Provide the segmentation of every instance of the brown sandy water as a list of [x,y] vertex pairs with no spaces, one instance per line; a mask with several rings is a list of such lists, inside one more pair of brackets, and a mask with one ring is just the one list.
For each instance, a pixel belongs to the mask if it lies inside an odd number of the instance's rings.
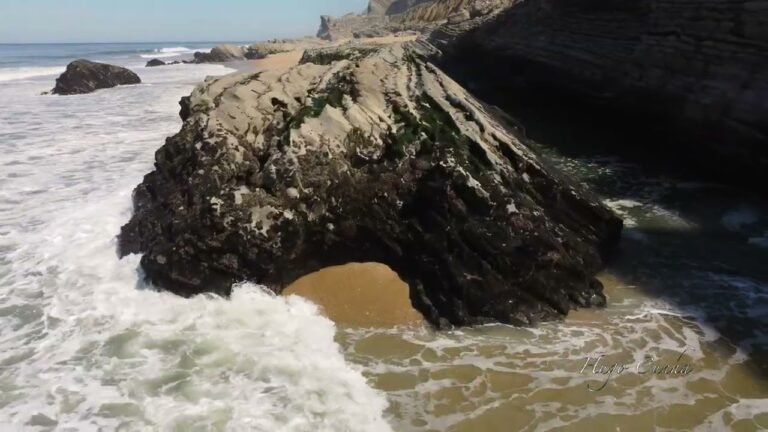
[[[350,362],[362,366],[370,384],[388,395],[390,420],[396,431],[468,431],[564,430],[573,431],[615,430],[724,430],[757,431],[768,427],[768,383],[750,364],[745,353],[725,342],[716,332],[699,325],[695,318],[656,307],[664,307],[607,272],[602,278],[615,305],[599,311],[577,311],[564,322],[548,324],[532,330],[499,325],[437,333],[426,326],[414,326],[408,307],[381,304],[387,320],[369,319],[372,305],[357,302],[380,297],[353,293],[346,303],[341,295],[317,295],[326,288],[338,294],[337,285],[324,285],[338,276],[348,288],[355,285],[355,280],[365,281],[365,289],[398,290],[404,285],[378,266],[353,265],[346,270],[341,266],[328,274],[305,278],[296,291],[321,302],[326,311],[345,310],[339,315],[332,311],[328,315],[349,322],[355,320],[346,311],[362,311],[355,326],[339,325],[337,338]],[[378,323],[392,323],[397,316],[405,318],[401,327],[374,327]],[[588,357],[598,357],[601,353],[607,355],[596,371],[594,359],[585,367]],[[615,364],[626,365],[624,372],[605,370]],[[677,363],[681,370],[674,372],[669,368]],[[309,287],[315,279],[317,291]]]
[[383,264],[371,263],[354,263],[343,266],[330,267],[304,277],[291,284],[282,294],[287,295],[299,295],[321,306],[323,314],[340,325],[363,327],[382,327],[424,325],[424,320],[420,313],[413,308],[410,302],[408,285],[399,279],[398,275]]
[[[404,284],[379,264],[342,266],[300,281],[295,291],[320,302],[331,318],[339,319],[337,338],[349,362],[361,366],[371,385],[385,393],[389,401],[388,418],[395,431],[641,431],[650,430],[755,431],[768,429],[768,258],[768,251],[754,242],[765,231],[768,208],[751,196],[711,185],[685,184],[664,178],[644,178],[631,166],[608,161],[556,159],[563,169],[589,182],[610,178],[617,183],[602,191],[607,203],[627,220],[622,253],[601,276],[610,304],[605,310],[576,310],[564,322],[550,323],[531,329],[497,325],[437,332],[424,325],[414,325]],[[596,367],[594,358],[605,356]],[[382,301],[387,294],[396,297]]]

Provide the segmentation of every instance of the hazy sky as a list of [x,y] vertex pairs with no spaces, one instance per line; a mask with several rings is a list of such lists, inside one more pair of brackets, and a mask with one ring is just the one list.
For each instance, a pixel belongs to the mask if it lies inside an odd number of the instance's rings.
[[0,43],[49,42],[123,42],[146,41],[244,41],[312,35],[318,30],[320,15],[340,15],[350,12],[359,12],[365,8],[367,0],[105,0],[0,0]]

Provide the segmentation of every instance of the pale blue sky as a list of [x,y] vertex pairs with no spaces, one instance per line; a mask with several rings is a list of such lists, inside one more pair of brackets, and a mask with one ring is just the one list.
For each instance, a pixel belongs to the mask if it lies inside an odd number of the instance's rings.
[[321,14],[337,15],[364,10],[367,0],[76,0],[0,0],[0,43],[91,42],[188,41],[247,41],[281,37],[312,35],[318,30]]

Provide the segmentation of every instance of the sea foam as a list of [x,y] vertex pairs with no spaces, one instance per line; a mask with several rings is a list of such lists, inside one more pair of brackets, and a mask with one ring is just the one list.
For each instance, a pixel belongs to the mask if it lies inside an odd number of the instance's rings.
[[252,283],[236,287],[230,300],[209,296],[186,299],[152,289],[142,284],[137,255],[118,260],[115,236],[131,214],[131,190],[152,167],[153,155],[165,137],[179,128],[177,101],[205,76],[226,73],[228,69],[210,64],[183,68],[142,69],[141,78],[147,85],[109,89],[77,97],[39,97],[40,88],[52,84],[46,79],[0,87],[0,96],[9,108],[0,112],[0,137],[4,137],[0,163],[0,325],[0,429],[56,425],[57,429],[202,430],[216,429],[270,431],[389,431],[383,416],[387,403],[383,395],[369,387],[359,371],[347,364],[334,339],[335,325],[320,315],[315,306],[298,298],[275,297]]
[[54,66],[52,67],[31,67],[9,68],[0,68],[0,82],[23,80],[31,78],[48,76],[61,74],[65,70],[65,66]]
[[167,48],[155,49],[153,53],[139,55],[143,58],[163,58],[174,57],[193,53],[196,51],[206,52],[211,49],[203,49],[193,50],[189,48],[183,47],[169,47]]

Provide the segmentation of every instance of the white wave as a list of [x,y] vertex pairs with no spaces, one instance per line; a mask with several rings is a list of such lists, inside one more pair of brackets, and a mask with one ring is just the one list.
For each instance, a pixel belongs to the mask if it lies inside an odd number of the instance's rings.
[[229,72],[223,67],[198,66],[157,71],[147,75],[148,85],[114,89],[74,98],[43,98],[34,96],[35,83],[0,87],[0,98],[9,106],[0,112],[0,135],[10,136],[0,156],[0,316],[0,430],[15,428],[77,430],[134,430],[389,431],[383,416],[387,403],[381,394],[369,387],[360,372],[349,366],[334,340],[335,325],[318,314],[315,306],[298,298],[274,297],[253,284],[235,288],[231,301],[213,297],[186,299],[142,288],[137,274],[138,256],[117,259],[115,235],[130,216],[131,190],[152,167],[153,155],[166,136],[178,129],[177,101],[205,76]]
[[168,48],[164,48],[156,49],[155,52],[164,53],[172,53],[187,52],[191,51],[191,49],[186,47],[166,47]]
[[65,71],[65,66],[55,66],[53,67],[31,67],[9,68],[0,68],[0,82],[20,80],[51,75],[58,75]]
[[191,54],[197,51],[204,52],[210,51],[210,48],[206,49],[192,49],[184,47],[171,47],[169,48],[163,48],[157,49],[152,53],[139,55],[143,58],[162,58],[175,57],[184,55]]

